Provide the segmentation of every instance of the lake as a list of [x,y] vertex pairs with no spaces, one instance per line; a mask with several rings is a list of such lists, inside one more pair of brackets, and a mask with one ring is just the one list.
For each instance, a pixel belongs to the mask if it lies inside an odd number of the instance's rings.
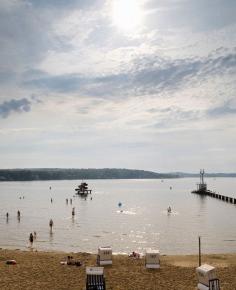
[[[210,197],[201,197],[195,194],[191,194],[191,190],[196,189],[196,184],[199,180],[195,178],[182,178],[184,179],[144,180],[88,180],[89,186],[92,190],[92,194],[88,196],[87,200],[74,196],[75,189],[81,181],[42,181],[20,182],[0,182],[0,247],[14,249],[28,249],[29,245],[28,239],[30,232],[37,231],[37,238],[33,245],[34,250],[57,250],[77,252],[97,252],[98,246],[111,245],[114,253],[128,253],[132,251],[144,252],[146,248],[159,249],[162,254],[196,254],[198,250],[198,236],[202,236],[202,253],[223,253],[236,252],[236,206]],[[208,188],[225,195],[236,197],[236,178],[207,178]],[[53,230],[50,234],[49,221],[52,217],[54,224]],[[172,209],[172,213],[168,215],[166,210],[169,205]],[[72,198],[72,204],[66,204],[66,198]],[[21,219],[17,220],[17,210],[21,211]],[[73,219],[71,212],[75,206],[75,216]],[[6,212],[10,214],[7,222],[6,218]]]

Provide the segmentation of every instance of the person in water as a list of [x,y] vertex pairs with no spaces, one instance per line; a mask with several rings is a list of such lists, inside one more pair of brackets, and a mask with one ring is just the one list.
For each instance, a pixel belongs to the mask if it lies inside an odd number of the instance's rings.
[[73,207],[72,212],[72,213],[73,218],[75,214],[75,207]]
[[53,220],[51,218],[49,222],[50,230],[52,231],[53,224]]
[[171,213],[171,209],[170,205],[167,209],[167,212],[170,213]]
[[17,214],[18,219],[20,219],[20,215],[21,215],[19,210],[18,209]]
[[33,244],[34,238],[32,233],[30,233],[29,240],[31,247]]

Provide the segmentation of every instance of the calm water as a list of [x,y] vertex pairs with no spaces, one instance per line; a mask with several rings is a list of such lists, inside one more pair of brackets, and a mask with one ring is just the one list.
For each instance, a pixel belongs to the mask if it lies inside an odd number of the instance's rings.
[[[111,245],[114,252],[127,253],[134,250],[142,252],[147,248],[158,248],[164,254],[198,253],[198,235],[202,235],[202,250],[206,253],[236,252],[236,206],[208,197],[202,197],[190,193],[196,186],[197,179],[176,179],[160,181],[162,180],[89,180],[89,186],[93,191],[91,201],[90,196],[85,200],[74,196],[74,188],[80,183],[76,181],[62,181],[12,182],[0,183],[0,248],[27,249],[29,232],[37,231],[37,239],[33,247],[39,250],[52,250],[96,252],[99,245]],[[230,178],[207,178],[208,188],[236,198],[236,179]],[[53,234],[50,234],[48,223],[51,217],[54,222]],[[73,204],[66,204],[65,198],[73,198]],[[168,215],[166,209],[170,205],[174,213]],[[21,210],[21,220],[17,220],[17,209]],[[71,213],[74,206],[76,214],[73,220]],[[5,213],[9,211],[9,221],[6,221]],[[122,201],[122,207],[117,206]],[[49,201],[53,197],[53,204]],[[25,199],[19,199],[22,195]]]

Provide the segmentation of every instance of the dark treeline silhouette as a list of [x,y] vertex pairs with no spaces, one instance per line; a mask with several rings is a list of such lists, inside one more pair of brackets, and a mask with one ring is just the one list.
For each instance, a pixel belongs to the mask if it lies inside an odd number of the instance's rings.
[[179,178],[178,174],[170,174],[172,173],[165,174],[157,173],[149,171],[140,170],[124,169],[111,169],[107,168],[101,169],[62,169],[45,168],[41,169],[0,169],[0,181],[21,181],[44,180],[65,180],[88,179],[151,179],[174,178]]

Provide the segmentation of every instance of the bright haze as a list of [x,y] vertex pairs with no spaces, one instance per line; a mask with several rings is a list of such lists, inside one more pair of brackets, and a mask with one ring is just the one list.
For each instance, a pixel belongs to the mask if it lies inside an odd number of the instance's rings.
[[131,168],[153,170],[158,172],[181,171],[196,172],[201,168],[213,172],[236,172],[236,0],[113,0],[0,0],[0,152],[1,168],[56,167],[69,168]]

